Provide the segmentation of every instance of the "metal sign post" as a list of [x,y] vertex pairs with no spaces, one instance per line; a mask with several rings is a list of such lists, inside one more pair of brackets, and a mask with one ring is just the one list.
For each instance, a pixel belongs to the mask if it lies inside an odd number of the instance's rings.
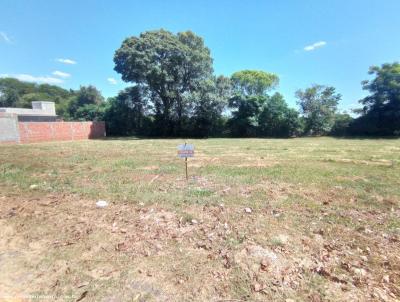
[[178,157],[183,158],[185,158],[185,168],[186,180],[188,180],[188,157],[194,157],[194,145],[188,144],[185,143],[185,144],[178,145]]
[[185,164],[186,176],[186,180],[188,180],[188,170],[187,157],[185,159]]

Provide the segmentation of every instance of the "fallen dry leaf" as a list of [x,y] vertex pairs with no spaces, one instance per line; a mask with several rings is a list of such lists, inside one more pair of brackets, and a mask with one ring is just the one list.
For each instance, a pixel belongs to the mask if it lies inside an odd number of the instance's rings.
[[88,292],[89,291],[84,291],[76,301],[77,302],[81,301],[82,300],[87,296]]

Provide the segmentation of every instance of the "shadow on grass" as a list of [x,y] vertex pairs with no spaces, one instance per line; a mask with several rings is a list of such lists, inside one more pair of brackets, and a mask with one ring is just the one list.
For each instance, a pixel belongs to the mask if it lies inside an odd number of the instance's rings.
[[400,136],[309,136],[289,137],[285,138],[285,137],[280,138],[274,137],[228,137],[224,136],[216,137],[176,137],[170,136],[172,137],[150,136],[105,136],[107,137],[94,138],[92,139],[101,140],[121,141],[136,140],[158,140],[167,139],[176,140],[181,139],[179,140],[193,139],[232,139],[275,139],[280,140],[285,139],[308,138],[330,138],[338,140],[342,139],[353,140],[384,140],[389,139],[393,140],[400,139]]
[[334,139],[340,139],[359,140],[385,140],[389,139],[393,140],[400,139],[400,137],[398,136],[328,136],[326,137],[330,137]]

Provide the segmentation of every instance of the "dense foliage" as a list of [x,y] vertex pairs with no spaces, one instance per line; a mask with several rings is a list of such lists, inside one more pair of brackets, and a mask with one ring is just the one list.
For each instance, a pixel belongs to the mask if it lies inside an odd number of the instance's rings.
[[194,99],[208,83],[204,83],[212,77],[212,61],[209,50],[204,44],[203,39],[189,31],[176,34],[163,30],[144,32],[138,37],[127,38],[116,52],[114,58],[115,70],[122,75],[122,79],[135,85],[145,88],[151,96],[150,101],[154,110],[155,134],[167,136],[185,134],[190,119],[193,113]]
[[371,67],[369,73],[373,79],[362,82],[363,88],[371,94],[359,101],[364,106],[356,111],[359,117],[355,118],[345,112],[341,113],[337,109],[341,96],[334,87],[315,85],[296,92],[299,110],[289,107],[282,94],[270,92],[277,88],[279,83],[279,75],[259,70],[244,70],[233,73],[231,77],[214,76],[210,50],[205,46],[202,38],[189,31],[175,34],[165,30],[148,31],[126,39],[114,55],[115,70],[121,74],[123,80],[132,84],[117,95],[106,100],[94,86],[81,87],[77,90],[67,90],[54,85],[29,83],[10,78],[0,78],[0,107],[16,107],[31,108],[31,101],[52,101],[56,103],[57,114],[64,120],[105,120],[108,135],[116,135],[208,137],[214,136],[251,137],[290,137],[304,135],[332,135],[336,136],[359,135],[400,135],[400,63],[394,63]]
[[233,87],[236,92],[245,95],[265,95],[267,91],[277,86],[279,82],[279,77],[274,74],[256,70],[242,70],[234,73],[231,77]]
[[34,101],[51,101],[56,103],[56,111],[62,116],[66,118],[69,117],[67,112],[68,104],[75,96],[75,92],[71,90],[67,90],[54,85],[44,84],[38,84],[23,82],[13,78],[0,78],[0,107],[8,107],[31,108],[31,103]]
[[371,94],[360,101],[363,107],[357,111],[362,115],[352,122],[349,130],[351,134],[360,135],[400,135],[400,64],[396,62],[391,64],[383,64],[381,67],[377,66],[372,66],[368,74],[376,76],[371,80],[362,81],[363,88]]
[[303,129],[302,121],[300,120],[298,112],[294,108],[289,108],[282,95],[276,92],[275,94],[267,98],[266,102],[265,102],[258,118],[259,131],[258,134],[259,136],[270,137],[290,137],[299,135],[302,133]]
[[304,117],[305,126],[304,130],[306,134],[315,135],[323,135],[330,132],[334,123],[335,114],[337,110],[337,106],[341,98],[341,95],[336,93],[334,87],[328,87],[320,85],[313,85],[313,86],[304,90],[305,91],[299,90],[296,92],[296,96],[299,100],[298,103],[300,107],[300,110]]

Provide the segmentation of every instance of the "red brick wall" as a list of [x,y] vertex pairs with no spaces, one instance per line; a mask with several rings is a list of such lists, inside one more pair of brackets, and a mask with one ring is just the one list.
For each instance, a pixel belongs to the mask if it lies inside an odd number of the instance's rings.
[[19,134],[21,143],[25,143],[49,141],[74,140],[86,139],[104,137],[105,135],[105,122],[19,122]]

